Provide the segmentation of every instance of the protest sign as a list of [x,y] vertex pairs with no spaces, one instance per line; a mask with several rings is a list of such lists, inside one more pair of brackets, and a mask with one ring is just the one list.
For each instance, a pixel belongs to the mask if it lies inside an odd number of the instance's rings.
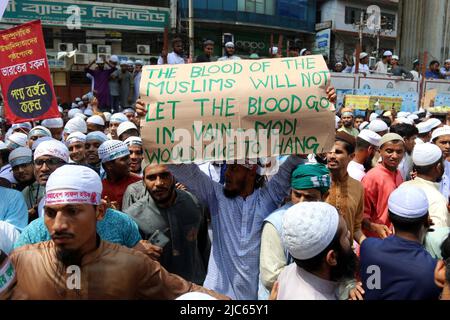
[[48,65],[45,46],[42,31],[41,22],[37,20],[0,32],[0,82],[5,104],[5,114],[7,119],[13,123],[17,123],[31,121],[40,120],[48,118],[59,117],[56,99]]
[[148,163],[182,163],[200,160],[207,161],[251,159],[287,154],[299,154],[320,153],[328,151],[334,143],[335,125],[334,107],[327,99],[325,90],[330,81],[330,74],[322,56],[307,56],[307,57],[254,60],[227,61],[196,64],[153,66],[144,66],[140,86],[140,94],[147,108],[147,116],[141,120],[145,155]]

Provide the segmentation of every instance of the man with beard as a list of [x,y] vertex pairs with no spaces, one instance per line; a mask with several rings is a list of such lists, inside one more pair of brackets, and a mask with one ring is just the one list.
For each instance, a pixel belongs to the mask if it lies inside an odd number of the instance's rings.
[[12,151],[9,156],[9,162],[12,168],[13,175],[17,182],[15,189],[19,191],[23,191],[27,187],[31,185],[35,182],[33,161],[32,154],[32,150],[23,146]]
[[444,174],[442,180],[440,184],[440,191],[444,196],[445,198],[450,199],[450,126],[444,126],[435,130],[432,135],[432,142],[440,148],[443,153],[444,159],[444,168],[445,166]]
[[183,43],[181,39],[182,38],[175,38],[172,40],[172,44],[173,52],[169,53],[168,52],[163,50],[163,51],[157,62],[158,65],[169,64],[169,65],[180,64],[184,64],[185,60],[183,56],[184,51],[183,47]]
[[208,238],[206,217],[203,209],[196,199],[189,193],[175,188],[175,178],[165,165],[150,164],[145,168],[143,183],[146,189],[145,196],[124,211],[137,222],[144,239],[154,244],[155,252],[160,256],[159,260],[162,266],[170,272],[178,275],[189,281],[199,284],[204,282],[210,251],[210,243]]
[[122,202],[124,194],[128,186],[131,184],[141,180],[141,177],[135,174],[130,172],[130,153],[127,146],[122,141],[114,140],[108,140],[101,144],[98,150],[98,155],[101,160],[104,169],[106,173],[106,179],[102,179],[103,189],[102,199],[106,197],[110,201],[116,203],[116,209],[120,211],[122,208]]
[[355,128],[354,127],[354,117],[352,109],[348,108],[343,108],[341,111],[341,120],[343,125],[339,130],[338,128],[338,132],[345,132],[351,135],[356,137],[359,133],[359,131]]
[[225,45],[225,56],[222,57],[217,60],[220,61],[237,60],[241,60],[241,58],[239,56],[235,55],[235,46],[233,42],[227,42]]
[[355,146],[355,138],[344,132],[337,132],[333,149],[327,155],[327,168],[330,170],[332,182],[326,202],[335,207],[344,218],[349,231],[351,241],[355,240],[359,245],[365,238],[361,229],[364,207],[364,191],[361,183],[350,177],[347,171],[348,165],[351,160],[354,156]]
[[395,234],[383,240],[374,238],[367,238],[361,246],[360,255],[361,267],[360,271],[366,300],[423,300],[438,299],[440,292],[434,281],[434,271],[437,263],[425,249],[422,244],[430,226],[428,210],[428,201],[424,192],[418,188],[410,185],[404,185],[393,191],[389,198],[388,205],[389,217],[394,226]]
[[411,173],[413,169],[412,153],[415,146],[415,141],[418,135],[418,131],[416,127],[412,125],[404,123],[394,124],[390,129],[390,132],[399,134],[403,138],[405,142],[405,153],[403,158],[398,167],[404,181],[407,181],[411,179]]
[[283,245],[281,238],[283,217],[289,208],[298,203],[303,202],[314,202],[325,201],[331,182],[329,170],[322,164],[306,164],[298,166],[291,176],[291,188],[290,201],[286,204],[269,215],[264,221],[261,239],[260,264],[260,283],[258,293],[258,300],[267,300],[275,282],[283,268],[294,261]]
[[85,146],[86,140],[86,135],[80,132],[74,132],[67,137],[66,142],[69,152],[70,160],[75,163],[80,164],[85,164],[86,160],[86,150]]
[[[102,186],[100,178],[92,169],[82,166],[68,166],[57,169],[50,177],[46,186],[45,209],[45,222],[52,240],[22,247],[13,251],[10,257],[18,279],[12,294],[14,299],[16,290],[31,299],[55,300],[60,299],[74,299],[78,300],[93,299],[173,299],[187,292],[197,291],[204,292],[219,298],[226,298],[185,280],[178,276],[169,273],[156,262],[140,252],[115,244],[103,241],[96,232],[96,222],[101,219],[102,213],[105,209],[105,203],[101,200]],[[73,280],[73,270],[78,267],[78,281]]]
[[98,149],[102,143],[108,140],[108,137],[102,132],[97,131],[86,134],[86,138],[85,147],[86,161],[87,165],[92,169],[97,172],[102,179],[105,177],[105,171],[101,165],[101,161],[98,154]]
[[278,279],[279,286],[277,300],[337,300],[340,281],[354,278],[357,262],[356,256],[352,249],[348,230],[344,218],[338,214],[337,210],[329,204],[320,202],[302,202],[291,207],[283,217],[282,226],[282,238],[285,246],[293,258],[295,262],[286,267],[281,273]]
[[41,125],[49,129],[51,133],[53,138],[56,140],[61,141],[62,139],[64,127],[64,122],[62,118],[52,118],[50,119],[46,119],[42,121]]
[[450,218],[448,210],[448,199],[441,194],[439,190],[439,182],[441,182],[444,172],[444,161],[442,152],[438,146],[429,143],[417,145],[413,152],[413,160],[417,177],[413,180],[404,183],[404,185],[414,186],[422,190],[426,195],[428,200],[429,206],[428,212],[433,222],[433,226],[437,228],[446,227],[450,227]]
[[380,143],[380,153],[382,162],[368,172],[362,181],[365,193],[364,196],[364,217],[362,225],[366,236],[373,237],[385,238],[391,234],[392,223],[389,220],[387,203],[390,195],[403,181],[400,173],[397,168],[403,157],[405,150],[404,141],[402,137],[397,134],[390,133],[383,136]]
[[130,171],[135,174],[142,176],[142,163],[144,156],[143,157],[142,139],[139,137],[131,136],[124,141],[128,148],[130,153]]
[[381,136],[374,132],[370,130],[364,129],[359,134],[356,140],[356,144],[355,155],[352,161],[349,162],[347,169],[349,176],[357,181],[361,181],[369,170],[372,169],[372,161],[378,148],[380,147]]

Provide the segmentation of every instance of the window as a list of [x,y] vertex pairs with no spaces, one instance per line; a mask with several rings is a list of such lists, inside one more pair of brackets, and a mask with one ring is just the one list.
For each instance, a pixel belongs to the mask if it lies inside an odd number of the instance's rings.
[[[366,9],[357,8],[351,7],[346,7],[345,10],[345,24],[352,24],[359,23],[360,21],[361,13],[365,14],[364,15],[364,20],[367,20],[368,16],[366,10]],[[396,26],[396,17],[394,14],[382,13],[384,12],[381,13],[382,19],[382,29],[386,30],[391,29],[391,30],[395,30]]]
[[238,0],[238,11],[241,11],[253,13],[269,15],[274,15],[275,13],[275,0]]

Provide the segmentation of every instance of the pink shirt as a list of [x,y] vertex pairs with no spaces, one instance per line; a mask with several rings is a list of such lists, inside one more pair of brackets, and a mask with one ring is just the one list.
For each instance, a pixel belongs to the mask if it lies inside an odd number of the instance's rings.
[[[390,171],[381,164],[378,164],[375,168],[371,169],[362,180],[365,193],[364,198],[364,218],[369,219],[372,223],[383,224],[390,228],[392,227],[391,223],[388,216],[388,201],[390,194],[404,181],[399,171],[394,172]],[[364,230],[364,233],[369,237],[378,237],[377,234]]]

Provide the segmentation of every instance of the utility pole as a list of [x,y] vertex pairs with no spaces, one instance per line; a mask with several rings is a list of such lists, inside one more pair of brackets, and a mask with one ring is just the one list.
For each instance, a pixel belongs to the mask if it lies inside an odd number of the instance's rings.
[[194,15],[193,0],[189,0],[189,4],[188,2],[189,8],[189,53],[189,57],[192,61],[193,60],[194,54]]
[[363,36],[364,22],[364,12],[362,11],[360,16],[359,33],[360,48],[362,51],[363,43]]

